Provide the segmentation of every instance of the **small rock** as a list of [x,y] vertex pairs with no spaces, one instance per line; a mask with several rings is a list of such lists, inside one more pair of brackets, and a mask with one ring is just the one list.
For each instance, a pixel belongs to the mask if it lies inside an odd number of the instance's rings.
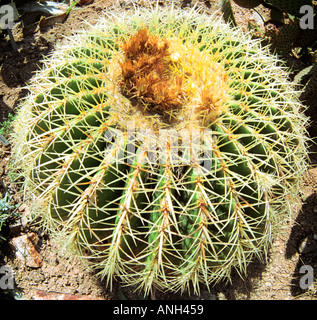
[[260,13],[255,12],[251,15],[250,20],[251,20],[255,22],[256,22],[257,25],[261,28],[265,27],[264,26],[264,24],[263,20],[259,14]]
[[37,237],[34,233],[30,233],[17,237],[13,238],[10,242],[10,243],[14,248],[16,253],[16,257],[20,260],[25,263],[26,266],[34,268],[38,268],[42,266],[42,261],[40,256],[36,248],[35,247],[37,241]]
[[296,262],[298,259],[298,254],[296,254],[292,256],[291,259],[292,262]]
[[20,206],[19,206],[18,210],[21,214],[21,219],[22,227],[25,228],[27,226],[28,222],[28,216],[30,216],[30,212],[28,206],[24,203]]
[[217,294],[218,300],[227,300],[227,299],[224,293],[220,292]]
[[298,252],[302,254],[307,247],[308,241],[309,240],[307,235],[305,238],[301,239],[301,240],[298,245]]
[[317,241],[312,238],[312,236],[310,236],[307,241],[303,241],[305,242],[305,245],[301,249],[300,253],[303,254],[316,254],[317,248]]

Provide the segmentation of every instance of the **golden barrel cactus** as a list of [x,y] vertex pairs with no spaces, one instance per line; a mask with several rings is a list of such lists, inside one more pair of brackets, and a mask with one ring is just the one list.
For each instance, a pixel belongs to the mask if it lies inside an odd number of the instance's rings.
[[250,259],[268,250],[278,223],[290,210],[301,186],[307,159],[305,129],[306,119],[296,93],[278,59],[257,41],[209,16],[192,11],[154,9],[127,13],[119,17],[113,15],[104,19],[90,31],[80,33],[47,58],[43,70],[36,75],[30,87],[30,94],[20,108],[12,139],[14,166],[25,178],[25,194],[30,195],[31,207],[43,226],[72,250],[111,284],[114,277],[119,277],[126,283],[148,292],[153,288],[175,291],[193,288],[198,293],[200,283],[207,285],[228,277],[233,267],[243,274]]

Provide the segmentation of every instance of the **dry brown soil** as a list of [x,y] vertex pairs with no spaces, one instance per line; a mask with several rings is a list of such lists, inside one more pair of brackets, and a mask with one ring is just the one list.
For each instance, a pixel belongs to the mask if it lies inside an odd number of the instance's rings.
[[[266,261],[255,261],[247,268],[247,276],[242,279],[237,274],[233,274],[231,284],[219,283],[209,291],[203,288],[200,296],[163,293],[155,292],[151,299],[257,299],[261,300],[316,299],[315,290],[303,291],[299,288],[299,269],[302,264],[309,264],[317,271],[317,221],[316,217],[317,207],[317,169],[313,166],[316,162],[316,156],[312,155],[312,166],[309,171],[301,203],[294,210],[294,215],[285,221],[274,243]],[[133,8],[132,1],[100,0],[95,0],[92,4],[74,9],[63,23],[58,23],[50,27],[45,27],[40,30],[37,23],[31,24],[22,29],[18,25],[14,30],[14,35],[18,48],[18,52],[14,52],[7,38],[0,40],[0,122],[7,118],[8,113],[13,112],[18,107],[20,100],[28,93],[24,87],[41,66],[42,55],[49,55],[57,44],[62,41],[65,36],[70,36],[78,29],[85,27],[85,21],[94,24],[107,10],[129,10]],[[59,246],[45,234],[39,233],[36,246],[42,261],[42,266],[37,268],[28,267],[15,257],[13,250],[5,243],[0,245],[0,264],[6,264],[13,267],[16,287],[23,293],[24,299],[85,299],[121,299],[120,289],[128,299],[139,299],[138,295],[131,290],[114,283],[112,292],[105,284],[87,271],[76,258],[72,258]],[[18,193],[20,187],[12,183],[9,176],[10,146],[6,147],[0,145],[0,178],[13,197],[12,202],[21,204],[24,198]],[[176,1],[175,4],[186,10],[195,4],[201,7],[204,12],[211,13],[218,9],[218,1],[188,1]],[[245,28],[252,11],[235,7],[238,23]],[[28,226],[21,233],[38,232]],[[145,6],[151,1],[142,0],[133,2]],[[315,134],[315,123],[313,118],[310,133]],[[168,0],[160,4],[170,5]],[[11,233],[8,238],[18,236]],[[312,152],[316,149],[312,144]],[[0,191],[4,191],[1,184]]]

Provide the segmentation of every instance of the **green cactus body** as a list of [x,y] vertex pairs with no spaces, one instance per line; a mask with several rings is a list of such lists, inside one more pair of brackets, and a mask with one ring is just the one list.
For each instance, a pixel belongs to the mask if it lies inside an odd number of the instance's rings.
[[278,222],[289,211],[298,191],[306,168],[305,129],[306,120],[292,85],[286,79],[286,71],[277,65],[279,61],[256,41],[210,17],[194,12],[154,10],[137,12],[105,20],[89,33],[80,34],[46,61],[43,71],[36,75],[30,89],[31,93],[20,109],[13,135],[15,167],[23,172],[26,192],[33,201],[31,206],[52,234],[62,239],[65,246],[74,249],[77,254],[111,284],[113,277],[118,276],[127,283],[148,291],[154,286],[162,290],[186,290],[192,286],[197,293],[200,283],[208,284],[229,277],[233,267],[243,272],[250,260],[268,250]]

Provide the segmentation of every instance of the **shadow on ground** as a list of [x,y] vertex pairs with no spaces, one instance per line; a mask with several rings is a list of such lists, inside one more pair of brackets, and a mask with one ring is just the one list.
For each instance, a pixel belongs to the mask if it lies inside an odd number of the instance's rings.
[[[310,279],[308,273],[311,267],[312,272],[317,271],[317,216],[317,196],[315,193],[307,198],[298,215],[293,227],[288,241],[286,245],[285,258],[290,259],[297,253],[299,253],[299,257],[291,279],[291,295],[296,296],[303,294],[307,290],[306,286],[308,286],[313,279],[313,273]],[[302,266],[308,266],[308,269],[303,268],[301,269]]]

